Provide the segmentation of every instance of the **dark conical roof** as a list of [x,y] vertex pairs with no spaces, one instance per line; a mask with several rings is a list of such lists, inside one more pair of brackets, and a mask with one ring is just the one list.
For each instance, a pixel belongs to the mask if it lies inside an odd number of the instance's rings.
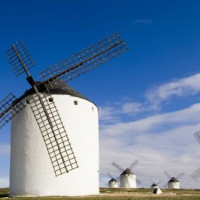
[[[77,97],[88,100],[87,98],[72,88],[68,85],[66,84],[62,81],[58,79],[56,79],[52,84],[52,85],[49,89],[50,94],[63,94],[70,95],[76,97]],[[35,93],[34,89],[32,88],[26,91],[25,92],[19,99],[21,100],[25,98],[27,96]],[[42,93],[48,93],[46,88],[43,83],[41,85],[40,83],[39,92]]]
[[113,178],[108,181],[110,182],[117,182],[117,180]]
[[129,168],[127,168],[127,169],[123,171],[121,175],[132,174],[133,174]]
[[180,182],[174,177],[173,177],[167,182]]
[[150,186],[153,187],[158,186],[158,185],[154,183]]

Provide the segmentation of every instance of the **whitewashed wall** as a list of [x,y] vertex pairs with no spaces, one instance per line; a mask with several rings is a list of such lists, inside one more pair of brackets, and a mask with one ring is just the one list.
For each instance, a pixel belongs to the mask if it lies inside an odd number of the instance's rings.
[[168,182],[168,188],[171,189],[180,189],[180,182]]
[[[10,196],[58,196],[63,195],[70,196],[99,194],[99,146],[98,123],[98,111],[96,106],[92,103],[86,100],[80,98],[67,95],[52,95],[63,122],[66,129],[79,166],[80,167],[60,176],[56,177],[41,134],[39,128],[31,110],[30,105],[28,105],[13,119],[12,124],[11,149],[10,185]],[[74,101],[78,101],[78,105],[74,105]]]
[[108,187],[111,188],[118,188],[118,182],[116,181],[109,181],[108,183]]
[[127,188],[136,188],[136,175],[132,174],[122,174],[124,175],[120,175],[120,187]]

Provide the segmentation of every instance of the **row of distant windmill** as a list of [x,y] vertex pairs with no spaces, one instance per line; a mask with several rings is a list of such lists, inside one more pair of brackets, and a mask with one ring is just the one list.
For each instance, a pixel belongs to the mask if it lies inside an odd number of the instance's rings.
[[[109,173],[106,174],[111,178],[108,182],[108,187],[113,188],[119,188],[117,187],[126,188],[136,188],[138,184],[139,186],[141,183],[141,179],[140,181],[132,171],[134,167],[137,163],[138,165],[138,161],[137,160],[133,162],[128,168],[124,169],[121,166],[114,162],[111,164],[114,166],[119,170],[121,171],[119,178],[116,178],[115,178]],[[180,183],[178,179],[180,179],[184,174],[182,173],[175,177],[172,177],[166,172],[163,173],[169,178],[169,180],[166,185],[162,186],[165,188],[167,187],[170,189],[180,189]],[[152,183],[151,188],[153,189],[159,187],[158,185],[163,181],[160,181],[156,183],[153,180]],[[118,179],[119,179],[120,184],[118,183]]]
[[[137,159],[136,161],[133,162],[128,168],[124,169],[121,166],[114,162],[111,164],[114,166],[119,170],[122,172],[118,178],[115,178],[109,173],[106,174],[111,178],[108,182],[108,187],[113,188],[119,188],[117,187],[126,188],[136,188],[136,186],[141,184],[141,179],[140,181],[132,171],[133,167],[137,165],[138,163]],[[168,180],[167,184],[163,185],[163,188],[175,189],[179,189],[181,188],[179,179],[185,174],[183,173],[182,173],[175,177],[172,177],[166,172],[163,173],[169,178],[169,182]],[[200,178],[200,168],[197,168],[191,175],[191,177],[195,180],[199,180]],[[151,180],[152,182],[151,188],[153,189],[159,187],[159,184],[163,181],[156,182]],[[199,143],[200,143],[200,131],[198,131],[194,133],[194,136]],[[120,183],[120,184],[118,183],[119,181]]]

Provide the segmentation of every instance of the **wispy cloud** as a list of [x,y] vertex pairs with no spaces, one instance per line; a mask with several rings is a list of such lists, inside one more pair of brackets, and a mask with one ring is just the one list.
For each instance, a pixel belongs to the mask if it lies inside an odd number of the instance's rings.
[[163,84],[147,91],[145,97],[146,95],[147,100],[150,102],[158,104],[162,103],[164,101],[168,100],[172,97],[190,96],[198,93],[199,91],[200,93],[200,74],[196,74],[191,76],[183,78]]
[[200,104],[195,104],[187,108],[177,111],[156,115],[151,116],[141,119],[134,121],[122,122],[109,125],[102,125],[102,131],[107,135],[123,135],[131,132],[131,134],[134,133],[142,133],[152,131],[155,133],[160,132],[163,126],[164,126],[164,130],[168,129],[185,124],[194,124],[198,122],[200,122],[199,116],[200,110]]
[[142,109],[143,111],[143,107],[141,103],[135,102],[125,102],[127,103],[123,104],[121,108],[122,108],[122,112],[125,113],[136,113],[141,112]]
[[152,104],[151,105],[147,102],[140,102],[132,101],[124,102],[126,101],[122,101],[120,102],[113,103],[110,105],[104,106],[100,106],[99,109],[99,118],[102,123],[110,124],[118,122],[123,121],[122,119],[128,116],[136,116],[136,115],[141,113],[150,111],[155,110],[159,109],[158,108]]
[[99,118],[101,122],[108,123],[113,123],[120,122],[123,115],[134,115],[143,111],[143,109],[142,104],[141,104],[137,102],[118,102],[111,105],[108,105],[104,107],[99,107]]
[[149,19],[136,19],[138,20],[133,20],[132,23],[135,24],[140,24],[149,25],[153,23],[153,20]]

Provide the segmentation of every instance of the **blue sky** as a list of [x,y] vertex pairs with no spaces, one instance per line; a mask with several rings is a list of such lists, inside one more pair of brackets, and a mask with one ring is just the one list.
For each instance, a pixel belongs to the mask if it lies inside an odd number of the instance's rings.
[[[19,39],[24,41],[37,65],[31,72],[36,78],[38,73],[49,66],[76,53],[94,43],[115,32],[119,32],[129,47],[129,51],[121,55],[104,65],[73,80],[69,84],[94,102],[99,106],[100,114],[100,155],[101,185],[105,184],[109,179],[104,174],[108,171],[116,177],[119,173],[111,164],[114,160],[124,167],[130,165],[133,160],[139,160],[139,164],[135,167],[135,172],[142,181],[142,186],[149,186],[151,179],[167,181],[167,178],[163,175],[163,171],[167,171],[175,176],[184,171],[185,175],[182,179],[184,187],[199,187],[199,185],[191,179],[190,174],[200,166],[198,151],[200,147],[193,137],[193,133],[200,128],[200,106],[199,102],[200,94],[200,62],[199,58],[200,46],[199,34],[200,30],[200,2],[193,0],[162,0],[142,1],[130,0],[111,0],[107,1],[77,0],[69,1],[59,0],[37,1],[10,0],[0,2],[0,74],[1,84],[0,100],[11,91],[19,97],[29,86],[24,80],[25,76],[15,77],[4,55],[9,45]],[[8,186],[9,162],[10,129],[8,125],[1,130],[0,145],[0,186]]]

